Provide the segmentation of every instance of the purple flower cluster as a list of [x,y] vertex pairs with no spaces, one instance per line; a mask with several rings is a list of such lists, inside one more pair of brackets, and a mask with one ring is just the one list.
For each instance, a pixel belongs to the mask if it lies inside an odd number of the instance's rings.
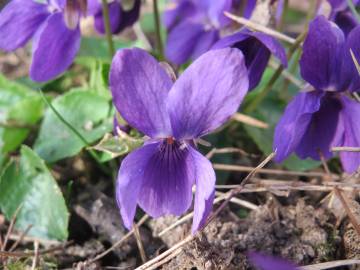
[[[30,76],[34,81],[43,82],[51,80],[65,71],[72,63],[80,47],[81,38],[80,25],[80,19],[88,15],[95,16],[95,26],[101,34],[103,32],[102,17],[100,0],[46,0],[43,2],[31,0],[13,0],[0,12],[0,49],[7,51],[12,51],[23,46],[32,38],[32,50],[33,54],[30,70]],[[126,12],[121,9],[120,3],[116,1],[109,5],[111,14],[111,23],[113,32],[119,32],[127,26],[132,24],[138,17],[140,5],[140,0],[136,1],[132,10]]]
[[[283,116],[276,127],[274,138],[274,148],[277,152],[276,161],[282,161],[294,151],[301,158],[309,157],[318,160],[320,159],[320,153],[326,158],[332,157],[331,147],[338,146],[360,147],[360,107],[358,102],[349,97],[352,92],[360,90],[360,77],[349,51],[352,50],[356,58],[360,59],[360,47],[358,41],[360,37],[360,26],[353,28],[347,36],[339,27],[322,16],[318,16],[310,25],[309,32],[303,46],[303,52],[300,62],[301,75],[310,85],[310,91],[305,91],[298,93],[287,107]],[[360,153],[341,152],[340,156],[345,172],[354,172],[360,166]]]
[[210,49],[220,38],[220,32],[230,25],[230,20],[224,14],[225,11],[231,11],[238,10],[242,7],[244,10],[244,16],[249,18],[255,6],[256,0],[203,0],[173,0],[171,8],[165,12],[163,19],[165,25],[168,31],[168,35],[166,47],[166,55],[167,59],[176,64],[182,64],[190,60],[194,60],[202,54]]

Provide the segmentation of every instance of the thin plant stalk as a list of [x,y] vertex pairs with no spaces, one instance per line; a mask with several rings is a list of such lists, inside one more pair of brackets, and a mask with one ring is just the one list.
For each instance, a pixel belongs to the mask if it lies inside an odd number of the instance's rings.
[[356,18],[359,23],[360,21],[360,16],[357,11],[352,0],[347,0],[348,5],[351,11]]
[[156,33],[157,45],[159,55],[161,60],[163,60],[164,56],[163,43],[162,45],[161,30],[160,18],[158,2],[157,0],[153,0],[153,4],[154,20]]
[[278,31],[282,31],[284,27],[286,14],[289,6],[289,0],[284,0],[284,5],[280,20],[279,24],[277,28]]
[[108,45],[110,59],[112,60],[113,57],[115,53],[114,43],[113,42],[111,28],[110,22],[109,7],[107,1],[108,0],[102,0],[102,7],[103,17],[105,29],[105,33]]

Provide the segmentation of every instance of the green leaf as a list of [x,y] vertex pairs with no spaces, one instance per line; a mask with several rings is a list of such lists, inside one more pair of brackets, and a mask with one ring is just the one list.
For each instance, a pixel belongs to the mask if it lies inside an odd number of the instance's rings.
[[43,114],[44,105],[39,95],[31,89],[21,84],[7,80],[4,76],[0,75],[0,150],[0,159],[3,160],[8,152],[16,150],[27,137],[29,134],[31,129],[30,127],[39,121]]
[[[9,110],[7,114],[7,122],[12,123],[20,123],[24,125],[33,125],[40,120],[43,114],[44,104],[40,96],[35,96],[33,97],[27,98],[17,103],[12,107]],[[4,144],[3,148],[3,152],[9,152],[15,150],[26,139],[30,132],[30,128],[5,128],[2,133],[2,140]]]
[[[112,107],[108,99],[92,91],[86,91],[75,89],[53,100],[52,104],[55,108],[62,116],[69,123],[86,139],[88,143],[92,143],[99,139],[112,130],[113,121],[112,116]],[[54,162],[64,158],[73,156],[79,153],[86,145],[77,135],[61,122],[55,113],[49,107],[45,114],[44,120],[41,126],[39,135],[34,145],[34,149],[39,155],[42,158],[48,162]]]
[[135,138],[131,137],[125,133],[121,133],[120,136],[114,136],[111,134],[106,134],[104,137],[96,146],[92,147],[92,149],[107,153],[113,158],[124,155],[139,147],[143,145],[144,141],[143,139]]
[[20,230],[24,230],[30,225],[32,225],[28,235],[44,238],[62,240],[68,239],[68,230],[69,214],[63,197],[60,189],[44,163],[30,148],[23,146],[21,149],[21,156],[20,163],[12,162],[8,165],[0,179],[0,205],[1,211],[5,214],[8,219],[11,219],[18,208],[20,209],[17,218],[16,225]]

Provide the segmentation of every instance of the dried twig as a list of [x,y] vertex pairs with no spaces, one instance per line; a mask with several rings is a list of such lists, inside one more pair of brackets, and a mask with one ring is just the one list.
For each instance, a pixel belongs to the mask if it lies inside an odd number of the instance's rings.
[[278,39],[282,40],[291,44],[295,44],[295,39],[288,36],[282,33],[262,25],[249,20],[242,17],[239,17],[235,15],[228,12],[224,12],[225,16],[240,24],[244,25],[254,30],[265,33]]
[[[259,173],[278,175],[287,176],[298,176],[315,177],[319,177],[321,178],[326,177],[326,174],[322,172],[311,172],[293,171],[289,171],[274,169],[259,169],[258,172]],[[252,167],[236,165],[222,164],[214,163],[213,166],[215,170],[228,171],[249,172],[250,172],[256,168]],[[333,180],[334,179],[338,179],[340,178],[336,175],[332,175]]]
[[349,260],[341,260],[328,262],[316,264],[305,266],[300,267],[297,269],[306,270],[315,270],[332,269],[337,267],[351,265],[360,264],[360,260],[355,260],[351,259]]
[[152,267],[155,265],[159,265],[157,263],[165,258],[172,255],[175,252],[186,244],[194,239],[194,236],[190,235],[166,251],[154,258],[150,260],[144,264],[135,269],[136,270],[143,270],[148,269],[146,270],[153,269]]
[[43,246],[47,247],[61,244],[62,243],[56,240],[51,240],[38,238],[30,236],[22,236],[23,232],[22,234],[12,234],[9,236],[9,240],[18,241],[22,237],[21,242],[31,243],[35,241],[37,241]]
[[[184,223],[192,218],[194,214],[194,212],[192,211],[174,222],[174,223],[164,229],[159,233],[158,233],[157,237],[161,237],[162,236],[176,227]],[[249,202],[236,198],[231,198],[230,202],[234,203],[241,206],[248,208],[252,210],[257,210],[258,206]],[[216,192],[217,198],[216,197],[213,203],[214,205],[226,199],[226,193],[218,192]]]
[[[19,243],[23,241],[24,237],[28,234],[29,231],[32,227],[31,223],[26,229],[26,230],[23,231],[19,237],[13,244],[10,248],[9,251],[10,252],[16,249],[16,248],[19,244]],[[36,240],[33,242],[38,242],[38,243],[40,242]],[[11,238],[11,235],[8,237]]]
[[136,223],[133,223],[134,234],[136,239],[136,241],[140,254],[141,259],[144,264],[147,260],[146,254],[142,243],[140,232]]
[[336,152],[360,152],[360,147],[335,147],[331,148],[331,151]]
[[8,229],[3,243],[1,247],[1,251],[4,251],[6,248],[7,243],[9,239],[10,234],[13,232],[14,227],[16,220],[17,217],[19,213],[22,206],[21,204],[16,210],[10,222],[9,228]]
[[221,149],[214,148],[206,154],[206,158],[209,159],[211,159],[214,155],[219,154],[240,153],[239,154],[246,156],[253,156],[255,157],[257,155],[250,154],[243,150],[239,148],[232,147],[229,147],[225,148],[219,148]]
[[[304,89],[305,88],[305,84],[299,79],[288,71],[284,69],[281,75],[290,82],[300,89]],[[270,67],[274,69],[278,69],[279,68],[281,64],[278,63],[273,60],[270,59],[269,64]]]
[[[0,258],[3,257],[4,257],[25,258],[34,256],[35,254],[35,252],[14,252],[0,251]],[[73,244],[73,240],[55,247],[44,250],[37,251],[39,255],[43,255],[47,254],[63,249],[72,244]]]
[[34,243],[34,254],[35,252],[32,264],[31,270],[35,270],[38,263],[39,251],[39,243],[40,242],[36,241]]
[[346,197],[345,197],[337,187],[336,188],[335,186],[334,191],[336,195],[340,200],[345,209],[346,212],[349,218],[351,223],[355,229],[359,236],[360,236],[360,225],[357,221],[356,217],[355,216],[351,210],[349,206],[349,204]]
[[264,129],[270,128],[268,124],[264,122],[247,115],[240,113],[235,113],[232,117],[232,119],[237,121],[248,125],[251,126]]
[[[230,203],[231,202],[238,205],[251,210],[258,210],[259,207],[256,205],[247,201],[234,197],[230,199]],[[216,191],[218,192],[215,193],[217,197],[218,196],[226,197],[226,193]]]
[[322,151],[320,150],[318,151],[321,162],[324,169],[327,177],[322,178],[326,181],[331,181],[332,179],[332,175],[330,170],[326,161],[326,159]]
[[[108,249],[89,261],[90,264],[93,263],[102,258],[108,254],[125,241],[133,235],[135,230],[134,231],[134,227],[132,230],[128,232],[125,236],[113,245]],[[148,215],[144,215],[137,224],[138,228],[139,227],[148,219]]]
[[[159,233],[158,233],[157,237],[161,237],[162,236],[171,230],[180,225],[184,223],[192,218],[194,214],[194,211],[191,212],[185,215],[179,219],[169,226],[164,229]],[[215,204],[225,199],[225,197],[223,196],[221,197],[215,198],[213,204]]]
[[169,261],[173,258],[180,254],[182,251],[183,250],[179,249],[175,251],[164,259],[154,264],[148,268],[146,269],[149,270],[153,270],[157,269],[161,266],[163,265]]
[[[340,190],[345,191],[351,191],[360,190],[360,184],[356,184],[336,182],[327,182],[321,185],[315,185],[300,181],[280,181],[282,180],[274,181],[276,180],[271,181],[259,179],[260,181],[254,184],[246,184],[240,193],[244,193],[265,192],[274,190],[279,191],[289,191],[293,190],[304,191],[330,192],[336,187]],[[237,185],[220,185],[215,188],[222,189],[232,189],[237,187]]]
[[227,196],[226,200],[222,203],[210,217],[206,223],[205,227],[206,226],[214,220],[214,219],[222,210],[228,203],[231,199],[232,197],[241,192],[247,182],[266,165],[272,160],[275,155],[274,151],[262,162],[256,167],[248,174],[237,188],[231,190],[226,194]]

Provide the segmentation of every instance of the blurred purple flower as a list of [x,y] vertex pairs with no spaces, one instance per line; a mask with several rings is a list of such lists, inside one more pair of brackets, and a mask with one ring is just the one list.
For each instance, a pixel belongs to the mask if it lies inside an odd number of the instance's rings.
[[252,252],[248,254],[248,256],[252,264],[256,266],[258,269],[263,270],[294,270],[298,269],[297,266],[290,262],[280,258],[270,256],[255,252]]
[[[125,9],[121,0],[115,0],[108,4],[109,8],[110,22],[111,29],[113,34],[119,33],[127,27],[131,26],[138,20],[140,12],[141,0],[133,0],[133,5],[129,9]],[[103,34],[105,33],[105,29],[103,16],[101,0],[88,0],[88,6],[89,13],[93,15],[95,20],[95,28],[99,33]]]
[[214,196],[215,174],[210,162],[196,150],[196,139],[209,133],[224,123],[238,108],[248,89],[248,78],[243,56],[239,50],[227,48],[208,52],[196,60],[181,76],[175,83],[163,68],[153,57],[143,50],[134,48],[117,51],[112,64],[110,74],[110,85],[115,106],[123,118],[133,127],[150,137],[144,146],[134,151],[123,160],[118,174],[116,192],[117,200],[124,223],[127,228],[131,228],[137,204],[152,217],[159,217],[168,214],[181,215],[190,207],[192,200],[192,185],[196,186],[192,232],[196,232],[202,226],[211,210]]
[[[303,46],[303,53],[300,61],[301,75],[315,90],[310,92],[299,92],[287,107],[275,130],[274,141],[274,147],[277,151],[276,161],[282,161],[294,151],[302,159],[309,157],[319,160],[319,151],[327,158],[333,157],[329,149],[333,146],[343,146],[360,147],[360,104],[348,97],[347,93],[360,90],[360,78],[350,54],[350,48],[354,53],[356,58],[360,60],[360,26],[355,27],[346,37],[341,29],[321,15],[311,22],[308,35]],[[360,164],[360,153],[341,152],[340,157],[345,171],[350,173],[356,170]]]
[[219,40],[220,36],[220,31],[227,27],[231,22],[224,14],[225,10],[229,12],[239,8],[240,4],[246,4],[244,11],[244,16],[249,17],[255,7],[256,0],[249,0],[245,1],[237,0],[173,0],[173,7],[165,12],[163,18],[164,23],[168,31],[168,36],[166,44],[166,57],[172,62],[176,64],[182,64],[190,60],[194,60],[202,54],[210,49],[215,42]]
[[[331,9],[330,20],[334,21],[344,32],[346,36],[354,27],[356,27],[359,23],[352,13],[349,7],[348,6],[347,0],[328,0],[331,6]],[[353,2],[355,6],[360,5],[360,0],[353,0]]]
[[280,60],[281,64],[285,67],[287,66],[287,61],[285,49],[283,47],[278,41],[270,36],[263,33],[258,32],[254,32],[245,28],[232,35],[223,38],[216,43],[211,49],[216,49],[228,47],[232,47],[241,50],[244,55],[246,67],[248,68],[249,78],[249,90],[254,89],[259,83],[265,70],[271,55],[272,54]]
[[54,78],[66,70],[71,64],[80,46],[80,40],[81,38],[79,24],[80,17],[86,15],[86,1],[82,0],[49,0],[44,3],[37,2],[30,0],[13,0],[0,12],[0,48],[6,51],[12,51],[23,46],[33,37],[33,54],[30,72],[30,77],[35,81],[43,82]]

